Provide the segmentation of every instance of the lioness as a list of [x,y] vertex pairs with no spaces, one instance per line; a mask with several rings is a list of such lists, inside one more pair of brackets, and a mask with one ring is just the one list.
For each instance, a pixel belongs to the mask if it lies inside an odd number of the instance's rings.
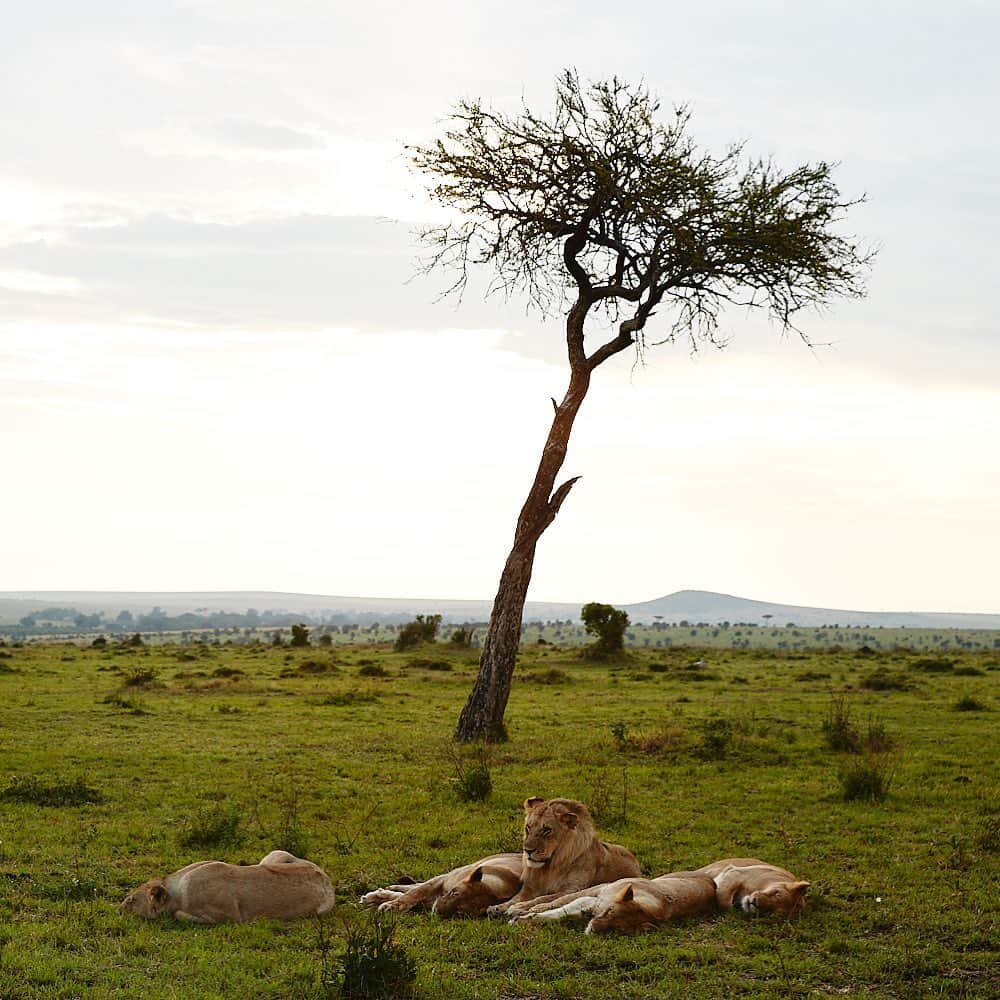
[[672,919],[712,914],[717,910],[716,885],[710,876],[689,872],[676,872],[650,879],[625,878],[562,896],[549,903],[541,903],[512,918],[510,922],[543,922],[560,920],[573,916],[591,916],[584,933],[599,934],[614,932],[632,934],[653,928]]
[[620,845],[608,844],[599,839],[587,806],[578,801],[560,798],[546,800],[535,796],[524,801],[523,872],[521,890],[508,901],[489,907],[487,914],[512,916],[524,912],[532,906],[591,886],[641,874],[638,862],[632,853]]
[[481,916],[490,905],[507,900],[520,889],[523,866],[522,855],[518,853],[507,853],[491,856],[413,885],[398,884],[370,892],[361,897],[362,906],[378,906],[380,910],[406,911],[428,909],[442,916]]
[[283,851],[268,853],[257,865],[242,866],[216,861],[199,861],[167,876],[151,879],[128,894],[118,908],[120,912],[155,918],[168,914],[180,919],[205,924],[216,924],[229,921],[245,922],[260,918],[289,919],[326,913],[335,904],[335,893],[328,877],[317,865]]
[[721,860],[705,866],[696,871],[711,876],[715,883],[718,902],[721,907],[741,908],[744,912],[758,915],[772,912],[790,918],[802,912],[805,906],[805,894],[810,886],[809,882],[799,880],[787,870],[757,859],[738,858]]

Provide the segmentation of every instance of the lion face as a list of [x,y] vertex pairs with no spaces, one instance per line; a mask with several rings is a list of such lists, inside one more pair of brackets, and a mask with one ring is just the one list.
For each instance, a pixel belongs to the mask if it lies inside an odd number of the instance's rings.
[[655,924],[634,894],[633,886],[629,883],[608,904],[595,913],[585,929],[586,934],[603,934],[612,932],[631,935],[654,928]]
[[772,913],[787,917],[795,916],[803,911],[805,906],[805,895],[811,883],[805,882],[779,882],[771,886],[752,892],[742,898],[740,905],[743,911],[750,914],[759,915]]
[[133,914],[151,919],[159,917],[166,911],[169,900],[169,895],[162,879],[154,879],[140,886],[127,895],[118,908],[119,912]]
[[546,800],[538,798],[530,798],[524,802],[525,814],[523,844],[523,849],[526,866],[530,868],[543,868],[551,862],[564,840],[574,835],[580,826],[593,826],[586,806],[573,800],[561,799]]
[[481,864],[457,884],[445,891],[433,904],[432,911],[441,916],[482,916],[488,907],[510,897],[520,885],[520,881],[512,876],[509,885],[500,876],[486,875]]

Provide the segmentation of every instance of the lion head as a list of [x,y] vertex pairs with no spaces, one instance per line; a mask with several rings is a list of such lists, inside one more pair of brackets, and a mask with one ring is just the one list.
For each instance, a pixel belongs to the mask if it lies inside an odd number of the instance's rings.
[[744,895],[739,904],[745,913],[760,915],[772,913],[787,917],[792,917],[802,912],[805,907],[805,895],[811,883],[804,881],[780,882]]
[[523,850],[526,869],[538,869],[557,864],[561,856],[571,857],[577,853],[575,849],[593,842],[596,837],[593,821],[585,804],[578,801],[558,798],[547,800],[536,797],[525,800],[525,810]]
[[614,897],[604,905],[599,906],[585,929],[586,934],[602,934],[613,932],[628,934],[635,934],[641,931],[652,929],[656,926],[640,899],[636,898],[633,885],[629,884],[618,891]]
[[118,910],[122,913],[129,913],[152,919],[159,917],[167,910],[170,900],[170,896],[163,879],[159,878],[150,880],[129,893],[119,905]]
[[449,886],[433,903],[432,911],[440,916],[482,916],[489,906],[502,902],[512,897],[520,889],[521,881],[516,874],[505,868],[480,865],[454,885]]

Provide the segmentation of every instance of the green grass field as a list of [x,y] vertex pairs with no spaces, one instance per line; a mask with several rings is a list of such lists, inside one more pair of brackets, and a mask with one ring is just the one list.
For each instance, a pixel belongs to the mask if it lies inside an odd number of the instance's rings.
[[[395,937],[417,963],[416,996],[530,1000],[583,997],[993,997],[1000,993],[998,961],[1000,654],[986,650],[830,652],[665,648],[635,649],[619,664],[588,664],[569,647],[526,645],[507,712],[510,741],[487,751],[493,794],[482,802],[461,802],[459,781],[484,751],[455,749],[449,735],[476,673],[475,654],[441,644],[400,654],[383,647],[285,648],[8,646],[0,649],[0,998],[336,997],[331,980],[350,930],[369,919],[356,905],[359,893],[409,874],[419,879],[495,851],[518,849],[522,800],[531,795],[576,797],[590,803],[605,838],[628,845],[651,876],[732,855],[755,855],[782,865],[813,884],[806,913],[793,924],[730,913],[632,938],[586,938],[577,924],[534,927],[409,915],[396,922]],[[206,927],[122,917],[114,906],[136,883],[204,857],[251,862],[276,846],[304,853],[327,869],[338,886],[338,907],[327,920]],[[847,770],[890,783],[882,801],[844,800]],[[858,752],[829,749],[844,734]]]

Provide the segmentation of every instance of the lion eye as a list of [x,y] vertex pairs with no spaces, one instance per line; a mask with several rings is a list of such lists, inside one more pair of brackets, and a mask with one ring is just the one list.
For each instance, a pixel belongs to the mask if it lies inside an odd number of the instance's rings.
[[546,826],[542,828],[541,833],[544,836],[550,836],[552,832],[551,827]]

